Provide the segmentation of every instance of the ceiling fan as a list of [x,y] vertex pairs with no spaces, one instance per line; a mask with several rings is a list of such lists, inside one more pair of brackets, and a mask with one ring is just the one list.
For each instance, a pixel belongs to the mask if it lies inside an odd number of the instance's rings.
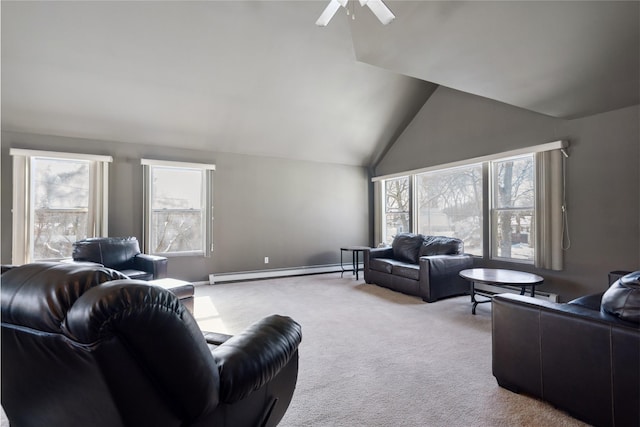
[[[387,25],[396,17],[381,0],[358,0],[361,6],[367,6],[380,21],[383,25]],[[316,22],[316,25],[321,26],[326,26],[341,6],[347,9],[348,0],[331,0]]]

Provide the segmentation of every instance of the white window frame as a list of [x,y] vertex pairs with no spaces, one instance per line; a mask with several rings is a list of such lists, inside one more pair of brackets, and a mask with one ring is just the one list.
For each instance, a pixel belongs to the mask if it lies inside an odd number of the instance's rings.
[[[411,176],[409,175],[392,178],[394,180],[407,179],[407,198],[408,196],[407,205],[408,205],[406,213],[408,217],[409,230],[402,230],[405,232],[409,232],[413,227],[413,217],[412,213],[413,199],[412,195],[413,193],[413,181]],[[387,206],[386,181],[382,186],[382,199],[383,203],[381,208],[383,213],[381,236],[382,236],[382,242],[387,242],[390,236],[387,236],[387,226],[386,228],[387,216],[391,213],[386,210]],[[406,212],[404,211],[392,212],[400,215]]]
[[[537,160],[534,153],[529,153],[516,156],[500,158],[489,162],[490,177],[489,178],[490,185],[489,198],[489,215],[490,245],[489,258],[494,260],[525,264],[535,264],[535,247],[538,242],[537,233],[537,229],[535,222],[539,215],[537,215],[538,207],[535,202],[538,194],[538,189],[536,175],[536,166]],[[496,163],[513,160],[516,161],[527,157],[531,157],[533,161],[533,187],[534,195],[531,206],[517,207],[513,206],[506,208],[497,207],[498,195],[497,197],[498,185],[495,175]],[[530,244],[534,244],[534,259],[524,259],[512,257],[507,257],[498,255],[498,216],[501,211],[523,212],[532,211],[533,229],[529,238]]]
[[[564,245],[567,207],[565,202],[564,185],[565,161],[567,157],[568,142],[563,140],[552,142],[455,162],[391,174],[371,178],[374,185],[374,202],[376,206],[374,210],[375,237],[379,238],[383,235],[384,219],[384,201],[383,192],[385,180],[406,176],[410,176],[410,181],[414,182],[418,174],[481,163],[483,164],[483,204],[484,242],[482,259],[516,263],[527,263],[539,268],[563,270],[563,251],[569,247]],[[534,261],[509,258],[492,258],[492,250],[495,246],[492,220],[493,216],[491,199],[492,195],[491,175],[488,171],[491,162],[520,156],[534,154],[535,172],[535,203],[534,207],[535,235],[530,237],[535,240]],[[409,216],[416,217],[414,211],[416,205],[414,202]],[[411,232],[417,229],[414,220]]]
[[[143,244],[145,253],[155,254],[169,257],[174,256],[200,256],[209,257],[213,250],[213,173],[217,167],[213,164],[207,164],[173,161],[149,159],[141,159],[141,163],[143,167],[144,214],[143,223]],[[203,210],[202,233],[203,236],[201,248],[194,251],[178,251],[157,253],[153,251],[151,246],[152,228],[152,203],[153,191],[151,179],[153,167],[172,168],[186,170],[197,170],[202,172],[201,205]]]
[[108,179],[109,165],[113,160],[111,156],[46,151],[12,148],[9,153],[13,158],[13,201],[12,224],[12,263],[18,265],[33,262],[32,232],[33,220],[31,201],[31,164],[33,159],[56,159],[74,161],[82,160],[90,162],[89,174],[90,186],[87,237],[108,236]]

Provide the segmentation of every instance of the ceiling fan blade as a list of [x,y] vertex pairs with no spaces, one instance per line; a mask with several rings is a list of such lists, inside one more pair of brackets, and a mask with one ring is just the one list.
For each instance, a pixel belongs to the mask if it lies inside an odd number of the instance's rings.
[[[316,25],[321,26],[326,26],[335,14],[342,4],[337,0],[331,0],[316,22]],[[346,5],[346,0],[345,3]]]
[[366,4],[383,25],[388,25],[394,18],[395,20],[395,15],[391,11],[381,0],[360,0],[361,4]]

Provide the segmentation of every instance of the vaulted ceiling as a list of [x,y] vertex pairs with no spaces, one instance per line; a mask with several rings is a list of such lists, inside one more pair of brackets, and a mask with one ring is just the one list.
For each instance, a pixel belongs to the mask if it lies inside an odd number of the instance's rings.
[[341,11],[323,28],[313,25],[328,1],[275,1],[15,2],[1,1],[2,130],[119,141],[357,165],[371,165],[399,135],[439,84],[551,116],[573,118],[639,104],[640,2],[588,1],[497,1],[385,1],[397,19],[383,27],[367,9],[354,4],[355,21]]

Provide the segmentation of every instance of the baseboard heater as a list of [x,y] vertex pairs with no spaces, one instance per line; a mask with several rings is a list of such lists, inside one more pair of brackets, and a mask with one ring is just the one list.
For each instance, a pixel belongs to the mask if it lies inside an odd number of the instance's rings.
[[[280,269],[258,270],[254,271],[222,273],[210,274],[208,284],[264,279],[282,277],[307,275],[337,272],[345,271],[351,272],[353,269],[351,263],[347,267],[346,263],[342,268],[339,264],[335,264],[315,266],[308,266]],[[364,264],[360,263],[359,267],[361,271]]]
[[[485,284],[476,284],[475,287],[477,289],[485,290],[493,294],[504,293],[511,293],[520,294],[521,288],[517,286],[512,286],[508,285],[502,286],[496,286]],[[554,293],[547,292],[536,289],[535,294],[535,298],[541,299],[553,302],[558,302],[558,295]],[[530,292],[531,288],[527,287],[525,295],[530,296]]]

